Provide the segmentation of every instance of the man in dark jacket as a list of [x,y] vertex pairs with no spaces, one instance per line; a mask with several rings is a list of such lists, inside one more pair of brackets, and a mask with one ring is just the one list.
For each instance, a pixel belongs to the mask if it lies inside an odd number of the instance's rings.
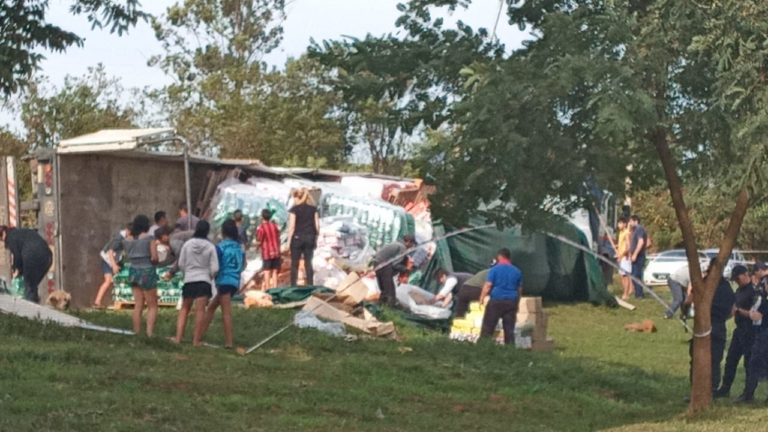
[[[712,301],[711,310],[711,358],[712,388],[714,393],[717,389],[721,379],[721,365],[727,338],[726,321],[732,316],[735,300],[735,296],[729,282],[721,276]],[[692,380],[693,350],[693,338],[689,345],[690,365],[689,376]],[[715,259],[713,259],[708,268],[712,268]],[[686,302],[690,303],[691,297],[690,295]]]
[[408,258],[407,254],[409,249],[415,246],[415,241],[412,236],[406,235],[402,241],[396,242],[383,246],[374,257],[373,263],[377,280],[381,293],[380,303],[395,307],[396,299],[396,288],[394,279],[397,274],[407,271],[406,266]]
[[[749,311],[749,317],[752,321],[754,332],[754,343],[751,349],[751,353],[745,386],[744,392],[737,400],[738,403],[751,403],[754,399],[754,393],[758,385],[759,379],[768,377],[768,301],[761,291],[755,303]],[[739,313],[743,313],[747,311],[740,310]]]
[[13,256],[12,268],[14,272],[14,277],[20,275],[24,278],[25,290],[25,299],[36,303],[40,303],[39,286],[52,265],[52,253],[47,243],[35,230],[20,228],[11,228],[4,226],[0,226],[0,239]]
[[753,323],[750,317],[751,308],[756,304],[757,292],[751,281],[751,277],[747,268],[741,265],[733,267],[731,279],[739,285],[735,295],[734,319],[736,326],[733,332],[731,342],[728,349],[721,387],[714,394],[715,398],[728,397],[734,380],[739,363],[743,356],[746,375],[749,375],[748,369],[750,356],[754,339]]

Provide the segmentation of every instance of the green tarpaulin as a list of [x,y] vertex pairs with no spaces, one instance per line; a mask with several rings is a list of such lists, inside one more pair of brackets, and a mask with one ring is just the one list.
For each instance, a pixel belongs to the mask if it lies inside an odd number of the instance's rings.
[[[560,301],[587,301],[600,304],[613,304],[613,298],[608,292],[597,259],[590,254],[562,242],[554,237],[541,233],[523,233],[518,227],[501,231],[492,228],[472,231],[438,241],[436,253],[427,270],[426,278],[423,282],[426,289],[434,292],[436,288],[433,275],[440,268],[457,272],[477,273],[489,267],[499,249],[506,247],[512,251],[513,263],[523,271],[523,283],[525,295],[540,296],[546,299]],[[589,243],[584,233],[564,220],[554,233],[588,248]],[[435,224],[435,237],[439,238],[447,231],[441,224]]]
[[297,302],[305,300],[316,293],[334,293],[335,291],[329,288],[318,286],[305,286],[303,287],[298,287],[278,288],[270,289],[266,291],[272,298],[273,304],[283,304]]

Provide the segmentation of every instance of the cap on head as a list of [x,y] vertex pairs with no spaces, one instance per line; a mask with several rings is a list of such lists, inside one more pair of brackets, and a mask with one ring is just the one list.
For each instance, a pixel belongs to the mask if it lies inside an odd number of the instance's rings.
[[761,261],[757,261],[753,266],[753,271],[756,272],[768,270],[768,264],[765,264],[767,263]]
[[746,266],[741,265],[737,265],[733,267],[731,274],[731,279],[732,281],[736,281],[739,276],[744,275],[749,275],[749,271]]

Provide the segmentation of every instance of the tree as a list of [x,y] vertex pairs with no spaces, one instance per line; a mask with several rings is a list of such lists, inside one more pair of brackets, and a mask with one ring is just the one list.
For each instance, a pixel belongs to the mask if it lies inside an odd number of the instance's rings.
[[[321,44],[313,43],[308,54],[333,71],[329,78],[330,84],[340,93],[342,101],[339,110],[347,126],[347,136],[350,143],[363,145],[368,149],[374,173],[401,174],[400,169],[413,152],[420,132],[438,128],[448,120],[450,106],[460,94],[462,80],[459,71],[477,62],[500,56],[504,48],[491,42],[485,30],[476,31],[460,21],[456,28],[447,28],[441,19],[431,21],[428,12],[416,14],[406,14],[396,23],[410,35],[403,39],[390,35],[376,37],[369,35],[362,39],[348,38],[342,41],[325,41]],[[405,13],[408,9],[400,4],[399,9]]]
[[197,151],[230,157],[259,159],[267,164],[293,163],[338,166],[347,152],[340,123],[330,118],[337,97],[322,81],[323,70],[316,62],[303,58],[288,61],[284,71],[267,69],[261,58],[281,43],[285,0],[185,0],[170,7],[165,17],[152,22],[158,39],[162,43],[165,53],[150,60],[150,64],[158,66],[174,79],[173,83],[155,94],[167,109],[169,119],[190,141]]
[[[48,0],[12,0],[0,2],[0,56],[3,60],[3,68],[0,68],[0,91],[7,97],[25,87],[43,59],[40,49],[57,52],[61,52],[72,46],[83,46],[83,40],[80,36],[47,22]],[[140,20],[146,19],[146,14],[140,10],[138,0],[77,0],[69,7],[72,15],[84,15],[95,29],[108,27],[110,32],[121,35]]]
[[[288,60],[284,71],[272,71],[264,75],[265,92],[242,103],[241,124],[228,125],[224,118],[219,118],[219,124],[241,128],[233,131],[222,130],[222,139],[235,134],[242,134],[248,138],[240,141],[222,141],[222,157],[257,157],[267,164],[295,166],[328,167],[340,167],[348,153],[343,123],[331,115],[339,100],[338,94],[322,83],[326,72],[317,62],[305,57],[295,60]],[[228,113],[222,112],[222,117]]]
[[[656,186],[649,189],[632,193],[633,212],[643,216],[643,224],[652,235],[654,248],[658,251],[683,247],[683,242],[668,189],[662,186]],[[692,188],[687,186],[687,202],[699,249],[709,248],[719,243],[729,220],[731,197],[711,186],[701,186]],[[737,242],[738,247],[745,250],[766,250],[768,246],[768,233],[765,229],[764,222],[768,213],[768,203],[763,201],[754,203],[745,217]],[[765,255],[757,255],[757,259],[765,259]]]
[[102,65],[90,69],[84,77],[66,76],[62,87],[46,89],[43,83],[48,80],[44,77],[39,77],[31,83],[21,103],[21,116],[26,132],[26,152],[42,148],[50,148],[56,145],[60,140],[93,132],[106,128],[135,127],[136,114],[129,106],[124,96],[125,92],[118,80],[108,77]]
[[150,60],[150,64],[161,68],[175,82],[163,89],[161,95],[168,109],[170,119],[198,150],[215,153],[218,145],[242,147],[251,140],[242,127],[245,120],[242,115],[245,102],[263,94],[265,67],[261,61],[262,57],[278,46],[282,38],[282,28],[279,24],[284,12],[284,0],[184,0],[169,7],[164,17],[154,19],[152,25],[165,53]]
[[[667,0],[617,0],[602,2],[571,0],[533,0],[509,3],[509,22],[531,28],[535,37],[506,59],[491,63],[471,93],[456,107],[451,137],[433,146],[426,159],[425,174],[439,180],[441,193],[434,198],[437,213],[462,219],[478,213],[502,224],[537,224],[546,213],[590,205],[584,182],[593,182],[623,193],[624,177],[631,177],[635,188],[658,184],[661,177],[669,190],[690,267],[696,308],[691,413],[699,412],[711,403],[710,306],[723,266],[735,243],[750,204],[764,198],[766,171],[764,134],[766,125],[765,46],[760,42],[768,24],[768,6],[762,2],[729,0],[705,4]],[[697,253],[697,239],[683,185],[691,181],[711,183],[730,198],[730,214],[721,239],[718,259],[705,280],[702,276]],[[455,6],[459,1],[442,0],[433,2],[418,0],[410,4],[418,10],[432,4]],[[488,204],[514,201],[514,209]]]

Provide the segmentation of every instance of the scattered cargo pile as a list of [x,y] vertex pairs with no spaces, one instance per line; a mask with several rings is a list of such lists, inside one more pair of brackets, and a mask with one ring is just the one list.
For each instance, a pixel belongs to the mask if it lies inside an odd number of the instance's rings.
[[[519,348],[530,349],[534,351],[551,351],[554,347],[554,341],[547,337],[548,318],[542,306],[541,297],[523,297],[520,301],[516,320],[515,335],[515,345]],[[479,339],[483,316],[483,307],[477,302],[473,302],[465,318],[461,319],[454,319],[450,334],[451,339],[471,342],[475,342]],[[496,328],[495,339],[499,342],[503,342],[503,335],[501,321]]]

